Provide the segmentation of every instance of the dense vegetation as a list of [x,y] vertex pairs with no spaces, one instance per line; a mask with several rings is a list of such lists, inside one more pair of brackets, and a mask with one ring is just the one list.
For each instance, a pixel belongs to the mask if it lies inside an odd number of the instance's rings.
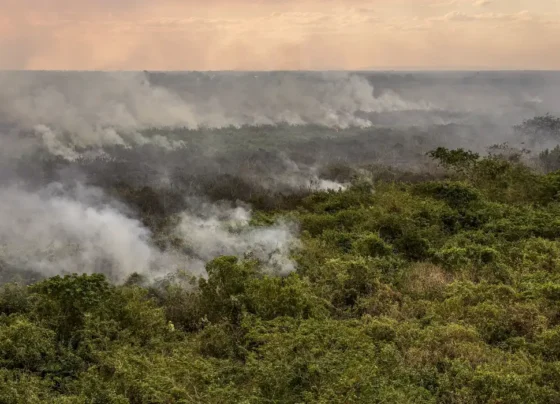
[[[188,274],[177,274],[155,285],[133,275],[124,285],[111,285],[102,275],[53,277],[30,285],[11,283],[0,288],[0,403],[409,403],[560,403],[560,171],[540,172],[522,163],[522,155],[498,146],[486,157],[464,150],[435,149],[430,155],[445,171],[443,175],[419,177],[364,168],[346,191],[315,192],[257,212],[255,225],[270,223],[278,216],[289,216],[300,224],[302,246],[293,253],[298,270],[286,277],[270,276],[251,258],[219,257],[207,265],[207,277],[193,280]],[[156,230],[163,226],[153,202],[142,208]],[[141,205],[149,191],[120,190]]]

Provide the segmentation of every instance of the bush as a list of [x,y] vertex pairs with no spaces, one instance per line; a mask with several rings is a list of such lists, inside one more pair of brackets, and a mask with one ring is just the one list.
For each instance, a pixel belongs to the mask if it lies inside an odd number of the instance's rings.
[[43,328],[32,323],[25,318],[14,316],[8,318],[0,318],[0,367],[12,370],[20,370],[36,372],[46,371],[51,363],[55,358],[56,350],[55,339],[56,335],[53,331]]
[[62,277],[57,276],[40,282],[32,286],[30,290],[37,298],[35,309],[44,320],[57,334],[62,340],[68,342],[77,336],[77,331],[83,326],[85,315],[89,312],[95,311],[103,307],[112,292],[112,287],[103,275],[74,275]]
[[14,283],[8,283],[0,286],[0,315],[3,314],[7,315],[27,313],[31,308],[31,304],[28,298],[28,291],[26,286]]
[[431,182],[417,185],[414,189],[421,194],[427,195],[446,202],[451,207],[455,209],[464,209],[468,208],[470,204],[481,199],[480,193],[474,188],[466,183],[456,182]]
[[251,281],[247,288],[246,295],[247,306],[248,312],[266,320],[271,320],[277,317],[286,316],[299,319],[316,318],[322,318],[328,316],[327,306],[323,300],[319,298],[314,294],[310,283],[302,279],[294,273],[285,278],[275,278],[267,276],[263,278]]
[[[438,149],[431,155],[451,170],[446,180],[423,182],[397,172],[370,172],[346,190],[338,192],[301,191],[278,198],[258,185],[208,176],[206,185],[217,195],[254,197],[262,210],[254,216],[254,224],[271,225],[282,215],[301,221],[300,248],[293,252],[294,273],[276,277],[254,260],[231,256],[219,257],[207,263],[205,275],[196,276],[181,271],[157,280],[132,274],[123,285],[112,285],[101,275],[73,275],[46,279],[28,286],[10,283],[0,287],[0,403],[208,403],[231,402],[254,403],[342,403],[357,402],[438,403],[560,403],[560,210],[558,173],[540,174],[527,167],[517,151],[502,144],[485,157],[463,150]],[[153,241],[162,248],[173,247],[173,217],[168,213],[181,206],[180,200],[169,207],[155,189],[124,188],[122,198],[136,207],[158,232]],[[348,169],[331,169],[332,176],[348,177]],[[377,177],[374,193],[370,177]],[[293,209],[281,212],[269,209]]]
[[388,244],[383,241],[378,235],[371,233],[367,233],[360,236],[353,244],[353,250],[359,254],[363,256],[376,257],[380,256],[381,257],[391,255],[394,249]]

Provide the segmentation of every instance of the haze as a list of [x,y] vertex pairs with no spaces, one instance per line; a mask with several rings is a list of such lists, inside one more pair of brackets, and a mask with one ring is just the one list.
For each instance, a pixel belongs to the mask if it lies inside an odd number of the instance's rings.
[[67,0],[0,0],[0,69],[63,70],[235,70],[366,69],[560,69],[560,0],[331,0],[212,0],[203,2],[192,0],[131,1]]

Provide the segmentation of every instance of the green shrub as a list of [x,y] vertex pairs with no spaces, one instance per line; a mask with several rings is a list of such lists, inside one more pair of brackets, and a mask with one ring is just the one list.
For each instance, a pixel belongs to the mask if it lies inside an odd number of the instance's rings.
[[414,188],[416,192],[444,201],[451,207],[455,209],[465,209],[471,204],[481,199],[480,193],[474,188],[466,183],[456,182],[431,182],[429,183],[423,183],[418,185]]
[[27,313],[31,308],[31,304],[28,298],[28,290],[26,286],[15,283],[7,283],[9,284],[0,285],[0,315],[4,314],[8,315],[22,313],[20,314]]
[[371,233],[367,233],[360,236],[353,244],[353,250],[359,254],[363,256],[376,257],[381,256],[379,257],[387,256],[393,253],[393,249],[390,245],[385,242],[376,234]]
[[[300,246],[291,256],[296,265],[294,273],[276,277],[253,259],[225,256],[209,261],[202,277],[180,271],[158,280],[131,274],[123,285],[112,285],[102,275],[73,275],[42,280],[29,286],[7,284],[0,286],[0,403],[51,403],[60,404],[107,403],[285,403],[560,403],[560,232],[559,173],[541,174],[525,165],[522,154],[506,145],[499,145],[486,158],[465,150],[436,149],[431,155],[450,171],[414,175],[370,167],[363,168],[366,178],[352,178],[352,187],[340,192],[313,192],[307,189],[280,196],[231,175],[205,180],[213,197],[246,198],[257,203],[252,225],[273,225],[281,214],[301,223]],[[122,187],[119,196],[135,206],[154,233],[154,244],[163,249],[181,246],[172,231],[176,218],[169,214],[185,204],[150,188]],[[350,172],[342,167],[329,173],[338,178],[347,178]],[[555,122],[547,118],[530,124],[547,125]],[[19,268],[9,268],[9,279]]]
[[15,316],[8,318],[0,318],[0,367],[12,370],[37,371],[44,371],[48,368],[50,363],[54,360],[56,355],[55,332],[31,323],[28,319]]

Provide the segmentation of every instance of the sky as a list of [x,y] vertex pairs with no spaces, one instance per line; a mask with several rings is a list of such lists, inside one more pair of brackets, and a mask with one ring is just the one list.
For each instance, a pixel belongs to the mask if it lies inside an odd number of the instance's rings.
[[59,70],[292,70],[447,69],[543,69],[560,70],[560,0],[0,0],[0,69]]

